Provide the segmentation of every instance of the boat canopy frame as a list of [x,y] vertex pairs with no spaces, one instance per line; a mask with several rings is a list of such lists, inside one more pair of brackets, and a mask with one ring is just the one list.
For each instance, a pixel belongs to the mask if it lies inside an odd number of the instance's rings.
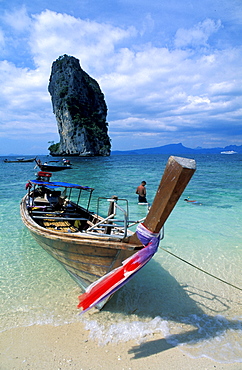
[[[51,190],[59,188],[64,188],[65,190],[69,189],[69,195],[68,197],[71,202],[71,197],[72,189],[78,189],[79,191],[78,198],[76,204],[79,205],[81,194],[83,190],[89,193],[86,209],[88,212],[90,204],[92,195],[92,194],[94,190],[95,189],[87,186],[83,186],[78,184],[69,183],[65,182],[55,182],[36,180],[29,180],[29,183],[35,187],[38,186],[47,188]],[[29,187],[29,191],[30,193],[30,189]]]
[[36,180],[29,180],[30,183],[34,185],[37,185],[49,187],[59,187],[70,188],[74,188],[89,191],[91,192],[95,189],[87,186],[84,186],[76,184],[63,182],[55,182]]

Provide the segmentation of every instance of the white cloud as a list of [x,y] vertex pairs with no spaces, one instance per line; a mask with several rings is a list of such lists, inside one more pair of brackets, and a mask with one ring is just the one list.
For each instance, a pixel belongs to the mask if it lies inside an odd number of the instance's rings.
[[114,50],[115,45],[127,38],[134,36],[136,32],[133,27],[128,28],[127,30],[107,24],[97,22],[88,20],[84,20],[65,14],[58,14],[47,9],[46,11],[34,16],[34,23],[30,43],[33,54],[35,59],[36,65],[43,66],[49,65],[59,56],[65,54],[79,56],[82,65],[91,68],[99,70],[99,68],[103,69],[105,65],[110,64]]
[[3,48],[5,44],[4,32],[3,32],[1,28],[0,29],[0,47]]
[[151,13],[147,14],[144,18],[141,31],[140,32],[141,35],[144,35],[146,33],[150,33],[154,30],[155,24],[154,18],[153,20]]
[[[35,135],[38,126],[41,133],[48,132],[48,137],[51,141],[51,134],[56,135],[56,125],[47,89],[52,62],[61,55],[66,54],[72,55],[80,59],[83,69],[98,81],[105,96],[109,111],[110,132],[116,136],[129,137],[131,131],[153,141],[151,142],[166,140],[171,132],[186,136],[181,130],[191,131],[198,127],[200,131],[209,123],[212,131],[213,121],[217,130],[217,120],[229,121],[231,117],[235,122],[241,112],[241,74],[239,73],[241,61],[241,49],[215,50],[207,48],[205,54],[200,50],[197,54],[184,47],[189,46],[207,46],[211,35],[221,29],[221,22],[208,19],[189,29],[179,29],[176,34],[175,49],[154,46],[150,43],[144,44],[136,44],[138,32],[132,27],[121,28],[105,23],[77,18],[47,10],[29,17],[21,8],[20,13],[29,25],[28,42],[31,54],[28,56],[35,62],[35,67],[20,67],[7,60],[0,62],[0,85],[1,89],[0,114],[0,132],[5,136],[14,128],[16,136],[24,129]],[[14,26],[13,17],[8,14],[8,24],[21,34],[24,28],[20,21]],[[152,29],[152,18],[147,17],[150,24]]]
[[128,132],[140,132],[140,131],[144,134],[150,135],[154,135],[161,130],[168,131],[176,131],[176,126],[171,124],[167,121],[169,120],[146,118],[140,118],[131,117],[120,120],[117,120],[112,122],[114,125],[114,130],[118,132],[122,129],[124,132],[124,130]]
[[2,16],[2,18],[7,25],[8,25],[14,30],[18,32],[23,32],[29,29],[31,25],[31,20],[27,13],[25,6],[23,6],[19,9],[16,9],[10,12],[11,11],[5,12]]
[[236,79],[232,80],[230,80],[219,82],[211,83],[209,86],[209,90],[212,94],[217,96],[226,95],[235,95],[237,96],[242,95],[242,88],[240,83],[241,82]]
[[181,28],[177,30],[174,42],[175,46],[175,47],[180,48],[189,47],[204,46],[208,46],[207,42],[208,42],[209,37],[214,33],[218,31],[221,26],[221,21],[219,20],[215,22],[214,20],[210,19],[206,19],[205,21],[201,22],[200,22],[192,28],[188,29]]

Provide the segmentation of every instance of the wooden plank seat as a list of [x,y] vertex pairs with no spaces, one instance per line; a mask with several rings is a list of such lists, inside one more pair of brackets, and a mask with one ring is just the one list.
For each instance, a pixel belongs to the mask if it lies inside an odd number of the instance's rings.
[[34,204],[35,202],[36,206],[41,205],[48,205],[50,204],[49,200],[43,197],[37,197],[34,199]]
[[44,210],[33,209],[32,211],[31,209],[31,214],[48,214],[59,215],[63,214],[64,211],[60,212],[62,211],[56,211],[46,210],[42,211]]
[[60,216],[64,217],[69,216],[74,218],[79,217],[80,217],[80,213],[74,212],[67,212],[63,210],[64,211],[58,211],[44,210],[39,210],[33,209],[35,210],[30,210],[31,214],[32,215],[55,216]]
[[64,217],[52,216],[44,215],[46,216],[41,216],[35,215],[37,216],[31,216],[35,219],[51,220],[60,221],[64,220],[65,221],[77,221],[75,220],[84,221],[88,221],[88,219],[87,218],[73,217]]
[[46,229],[53,230],[57,230],[59,231],[68,233],[69,232],[78,232],[79,230],[73,226],[67,221],[58,221],[53,223],[53,221],[51,220],[47,221],[47,220],[43,222],[43,224]]
[[54,223],[50,220],[47,220],[43,222],[45,226],[51,226],[51,225],[55,226],[66,227],[71,226],[69,222],[67,221],[59,221]]

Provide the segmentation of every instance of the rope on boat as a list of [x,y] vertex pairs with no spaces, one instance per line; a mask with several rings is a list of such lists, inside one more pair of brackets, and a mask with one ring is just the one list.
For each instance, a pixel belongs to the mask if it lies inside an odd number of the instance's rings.
[[178,256],[162,247],[158,247],[173,256],[186,263],[191,266],[208,275],[228,285],[241,291],[242,291],[242,289],[241,288],[230,283],[210,273],[202,269],[187,261]]

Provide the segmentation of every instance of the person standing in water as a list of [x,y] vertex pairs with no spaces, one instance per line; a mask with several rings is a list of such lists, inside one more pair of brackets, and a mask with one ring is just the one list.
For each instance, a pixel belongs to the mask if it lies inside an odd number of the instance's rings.
[[146,187],[146,182],[144,181],[143,180],[139,186],[138,186],[136,190],[136,195],[137,193],[139,197],[138,198],[138,202],[141,203],[147,203],[146,194],[146,190],[145,185]]

